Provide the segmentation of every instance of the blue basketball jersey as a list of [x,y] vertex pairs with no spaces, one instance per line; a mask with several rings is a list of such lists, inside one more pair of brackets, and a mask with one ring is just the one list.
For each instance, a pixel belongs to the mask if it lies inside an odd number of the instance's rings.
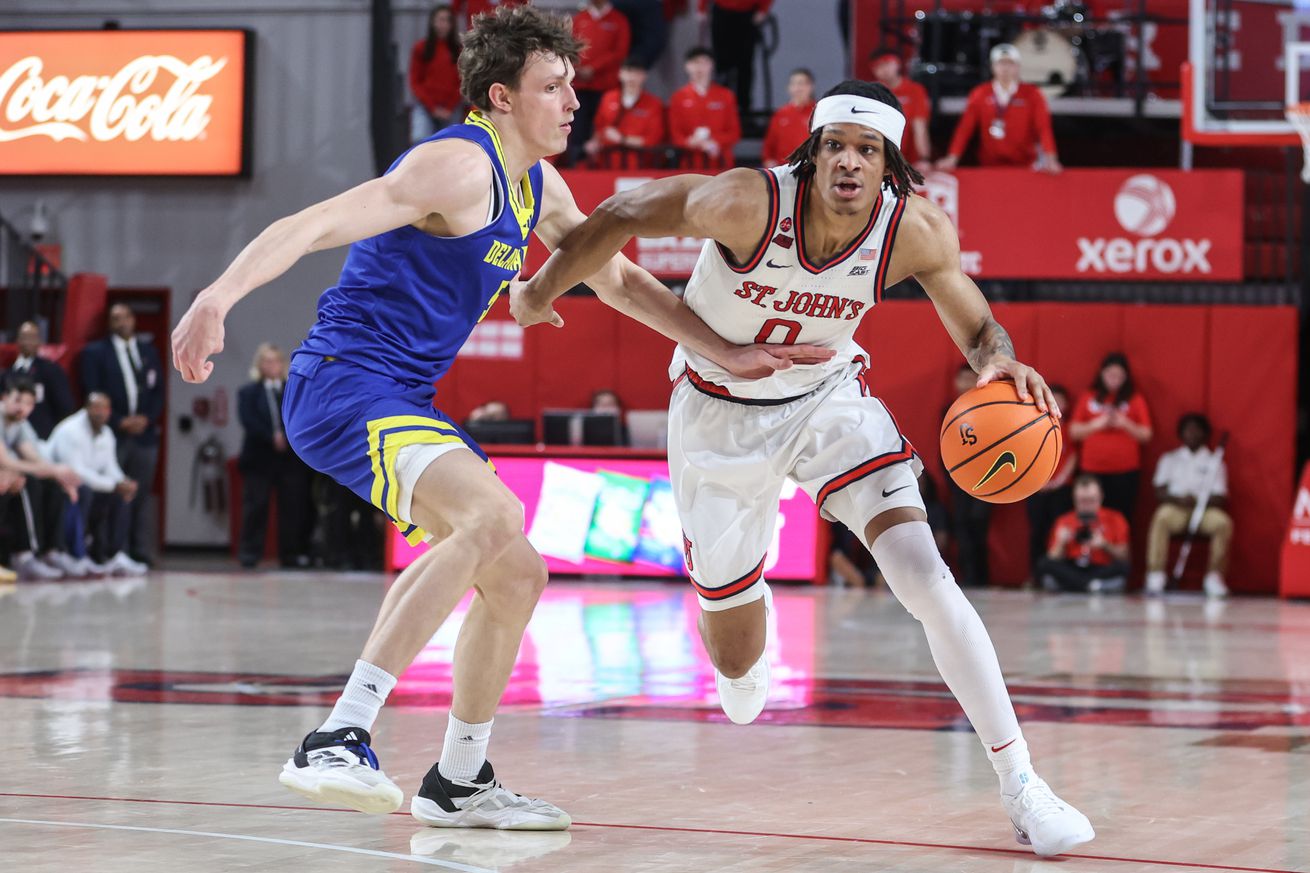
[[[524,263],[529,236],[540,215],[542,169],[535,163],[522,181],[509,180],[499,136],[491,122],[475,110],[463,124],[445,128],[424,142],[454,138],[476,142],[490,158],[500,190],[500,212],[489,225],[462,237],[435,237],[408,224],[351,245],[338,283],[319,298],[316,322],[298,352],[339,359],[403,382],[431,384],[445,374],[473,330]],[[403,154],[386,172],[399,165]]]

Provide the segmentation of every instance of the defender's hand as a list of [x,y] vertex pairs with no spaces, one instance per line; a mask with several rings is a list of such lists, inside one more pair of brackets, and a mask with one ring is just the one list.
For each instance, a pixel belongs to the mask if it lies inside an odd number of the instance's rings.
[[188,310],[172,334],[173,364],[187,383],[203,383],[212,373],[214,365],[208,358],[221,353],[224,347],[224,337],[223,312],[215,305],[197,300]]
[[1031,367],[1009,358],[998,358],[987,364],[979,374],[976,387],[980,388],[993,381],[1005,378],[1013,381],[1021,400],[1033,399],[1038,409],[1049,414],[1058,420],[1062,415],[1051,391],[1043,377]]
[[813,345],[756,344],[732,349],[719,363],[726,371],[739,378],[758,379],[788,368],[795,364],[814,364],[826,362],[835,355],[835,350]]
[[563,327],[564,321],[551,305],[539,306],[534,304],[528,291],[529,282],[515,280],[510,282],[508,290],[511,315],[521,327],[528,327],[539,324],[548,323],[558,328]]

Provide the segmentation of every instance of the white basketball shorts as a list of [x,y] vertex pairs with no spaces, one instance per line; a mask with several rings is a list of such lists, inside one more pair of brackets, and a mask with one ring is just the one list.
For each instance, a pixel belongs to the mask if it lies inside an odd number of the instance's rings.
[[824,518],[841,522],[864,541],[866,524],[879,513],[898,507],[924,508],[916,482],[923,465],[882,401],[869,393],[863,364],[858,361],[824,381],[812,393],[779,405],[755,405],[713,395],[684,377],[675,384],[670,405],[668,454],[672,488],[683,528],[688,570],[703,609],[717,611],[742,605],[763,597],[762,581],[766,552],[772,540],[784,481],[789,478],[814,499]]

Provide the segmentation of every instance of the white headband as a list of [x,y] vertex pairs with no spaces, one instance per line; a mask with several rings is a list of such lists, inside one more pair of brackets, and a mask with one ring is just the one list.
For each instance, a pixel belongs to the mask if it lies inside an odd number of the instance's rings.
[[860,124],[878,132],[887,140],[900,147],[906,121],[905,116],[891,105],[870,98],[848,94],[842,94],[822,98],[816,105],[811,123],[811,131],[817,131],[827,124],[848,123]]

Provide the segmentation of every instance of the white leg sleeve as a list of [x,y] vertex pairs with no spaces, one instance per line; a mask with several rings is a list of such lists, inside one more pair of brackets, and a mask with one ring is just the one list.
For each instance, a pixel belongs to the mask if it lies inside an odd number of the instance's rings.
[[870,549],[890,588],[902,605],[923,625],[931,652],[940,674],[964,710],[980,739],[989,746],[1004,743],[1021,736],[1016,718],[991,640],[977,613],[961,591],[939,553],[927,522],[911,522],[895,525],[881,534]]

